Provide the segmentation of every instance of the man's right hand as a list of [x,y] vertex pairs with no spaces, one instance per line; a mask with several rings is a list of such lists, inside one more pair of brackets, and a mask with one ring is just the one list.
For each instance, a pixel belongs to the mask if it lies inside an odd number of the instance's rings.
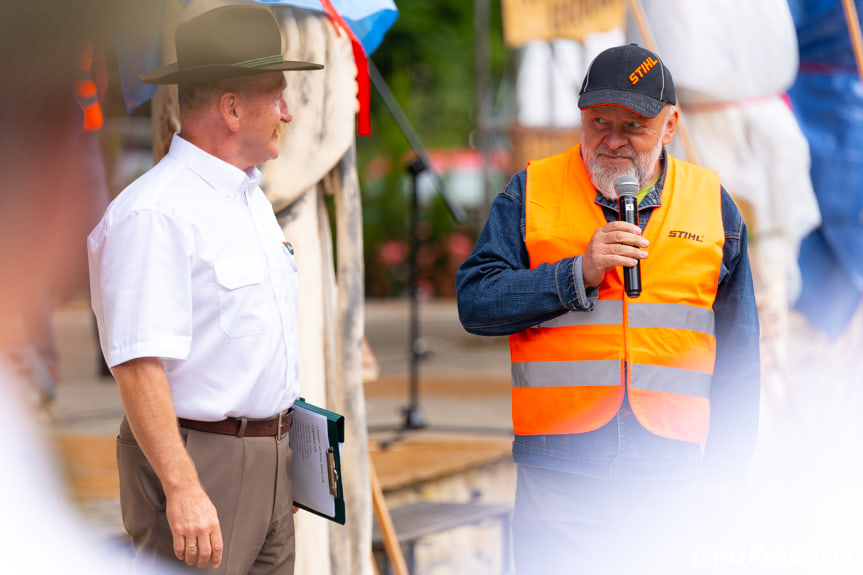
[[193,462],[187,452],[179,430],[166,373],[159,359],[152,357],[135,358],[111,368],[117,382],[125,413],[136,440],[159,478],[167,499],[166,513],[173,537],[174,556],[190,565],[218,567],[222,559],[223,542],[216,508],[202,487]]
[[611,268],[618,266],[633,267],[639,260],[647,257],[649,253],[640,248],[648,247],[649,242],[641,234],[640,227],[624,222],[614,221],[596,229],[582,257],[582,270],[585,287],[591,287],[598,286],[602,281],[606,272]]
[[167,517],[173,536],[173,544],[175,556],[189,565],[196,565],[201,569],[209,564],[214,568],[218,568],[222,560],[223,544],[217,510],[201,486],[197,483],[178,493],[169,495],[167,499]]

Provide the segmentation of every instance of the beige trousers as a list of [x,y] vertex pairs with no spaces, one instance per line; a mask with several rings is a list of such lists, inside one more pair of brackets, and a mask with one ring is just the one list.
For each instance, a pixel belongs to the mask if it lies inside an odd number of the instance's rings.
[[289,575],[294,572],[295,546],[292,507],[291,463],[292,455],[287,436],[280,441],[273,437],[238,437],[184,429],[180,430],[188,452],[196,467],[201,483],[217,509],[224,543],[223,559],[219,569],[190,567],[175,558],[173,551],[173,539],[166,516],[166,499],[160,482],[135,440],[128,423],[124,417],[117,440],[117,455],[120,485],[121,509],[124,525],[132,540],[137,564],[155,566],[165,563],[200,574],[216,574]]

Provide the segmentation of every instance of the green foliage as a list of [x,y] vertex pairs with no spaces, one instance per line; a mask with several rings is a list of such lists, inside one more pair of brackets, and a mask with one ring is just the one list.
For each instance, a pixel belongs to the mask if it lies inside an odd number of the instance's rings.
[[[426,149],[468,147],[471,133],[476,127],[474,3],[467,0],[399,0],[399,17],[371,58]],[[404,166],[412,149],[380,97],[372,86],[372,137],[358,137],[357,148],[363,198],[367,291],[368,296],[392,296],[408,294],[408,262],[395,263],[395,256],[406,252],[410,239],[410,185]],[[455,269],[465,255],[460,251],[464,238],[476,239],[476,220],[457,226],[440,197],[422,208],[421,281],[427,294],[451,295]],[[492,86],[503,74],[507,54],[502,41],[500,2],[490,0],[489,52],[492,66]],[[369,175],[364,168],[382,158],[390,170],[381,181]]]
[[[475,126],[475,74],[474,3],[467,0],[403,0],[398,3],[399,17],[386,35],[382,44],[371,56],[398,102],[427,148],[462,147],[467,145],[469,135]],[[376,154],[396,148],[403,154],[409,147],[383,103],[373,89],[372,108],[374,136],[361,140],[360,153],[367,158],[369,153]],[[503,71],[506,55],[502,40],[500,6],[498,1],[489,0],[491,5],[489,43],[493,75],[499,77]]]

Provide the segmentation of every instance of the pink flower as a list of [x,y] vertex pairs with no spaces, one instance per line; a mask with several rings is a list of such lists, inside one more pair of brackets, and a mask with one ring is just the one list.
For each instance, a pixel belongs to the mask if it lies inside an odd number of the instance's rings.
[[378,255],[382,262],[389,266],[393,266],[404,262],[408,253],[408,248],[405,242],[395,240],[391,240],[382,244],[379,248]]
[[448,249],[452,258],[459,260],[464,260],[469,256],[474,246],[474,242],[466,234],[458,233],[453,233],[448,240]]

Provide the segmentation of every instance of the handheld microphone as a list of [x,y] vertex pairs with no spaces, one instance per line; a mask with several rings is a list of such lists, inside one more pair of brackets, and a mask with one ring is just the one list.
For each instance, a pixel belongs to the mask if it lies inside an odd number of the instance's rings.
[[[639,186],[637,179],[631,175],[622,175],[615,180],[614,189],[618,196],[619,220],[638,226],[637,205],[637,197]],[[624,285],[626,295],[631,298],[639,297],[641,290],[640,261],[633,267],[623,267]]]

